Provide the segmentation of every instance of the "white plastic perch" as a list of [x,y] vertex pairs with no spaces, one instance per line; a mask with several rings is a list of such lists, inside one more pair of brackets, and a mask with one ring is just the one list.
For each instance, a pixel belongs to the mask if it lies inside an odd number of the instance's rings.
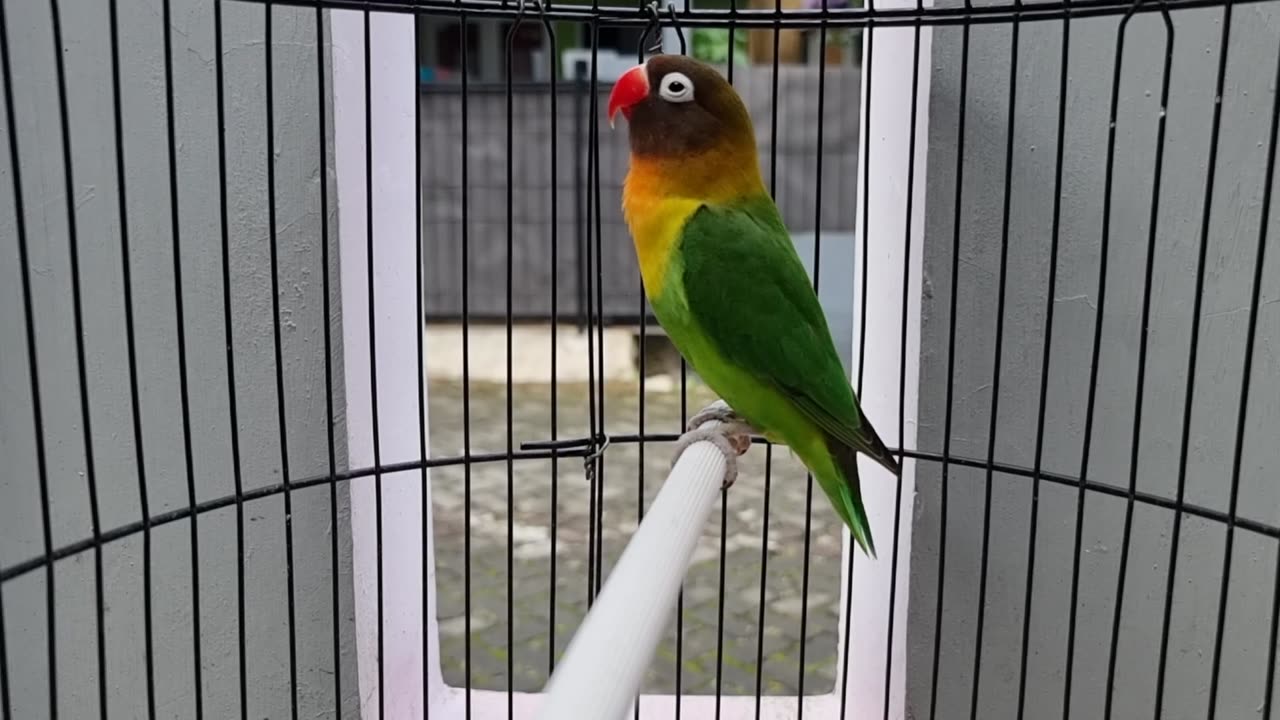
[[[673,607],[694,550],[724,481],[728,463],[723,449],[702,438],[684,450],[609,577],[546,687],[546,698],[538,716],[542,720],[617,720],[629,711]],[[719,421],[707,421],[699,427],[707,431],[719,427]]]

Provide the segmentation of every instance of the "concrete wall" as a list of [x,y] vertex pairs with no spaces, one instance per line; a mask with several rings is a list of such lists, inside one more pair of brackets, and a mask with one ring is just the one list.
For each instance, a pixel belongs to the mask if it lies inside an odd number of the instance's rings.
[[[1176,494],[1194,292],[1223,10],[1177,12],[1149,322],[1142,321],[1142,301],[1160,90],[1163,32],[1159,15],[1141,14],[1129,28],[1120,92],[1105,302],[1098,301],[1109,102],[1118,17],[1071,22],[1060,243],[1048,379],[1041,377],[1051,239],[1062,22],[1025,24],[1019,46],[1003,354],[999,364],[995,458],[1028,468],[1034,464],[1039,385],[1048,382],[1043,469],[1076,477],[1080,469],[1094,325],[1101,310],[1103,329],[1088,479],[1123,488],[1129,480],[1140,334],[1147,332],[1146,376],[1136,468],[1137,489],[1171,498]],[[958,277],[951,277],[962,29],[934,30],[932,73],[920,398],[920,448],[942,450],[949,369],[955,379],[950,449],[957,455],[986,458],[992,404],[1011,47],[1010,27],[986,25],[971,30]],[[1031,480],[994,473],[985,627],[980,648],[975,647],[984,511],[982,470],[950,468],[947,533],[940,536],[941,467],[924,462],[919,469],[911,573],[908,701],[915,718],[929,715],[936,602],[944,592],[936,718],[968,717],[978,649],[982,652],[977,718],[1012,718],[1017,710],[1031,498]],[[1275,80],[1280,7],[1263,2],[1234,10],[1207,253],[1186,482],[1186,501],[1221,511],[1228,507],[1253,269],[1259,239],[1262,185]],[[1085,507],[1072,687],[1064,688],[1076,504],[1076,488],[1046,483],[1041,488],[1028,654],[1026,717],[1058,719],[1067,693],[1073,718],[1102,718],[1126,501],[1090,492]],[[1203,718],[1207,711],[1226,534],[1224,525],[1186,516],[1181,526],[1162,718]],[[1114,718],[1150,717],[1153,706],[1174,513],[1140,504],[1134,511],[1115,677]],[[1275,526],[1280,520],[1280,311],[1280,213],[1272,212],[1239,489],[1240,515]],[[1257,718],[1264,690],[1275,557],[1276,542],[1241,529],[1235,533],[1217,717]],[[955,368],[947,367],[951,283],[958,282]],[[947,569],[938,587],[938,555],[945,544]]]
[[[171,28],[163,27],[161,0],[119,0],[125,172],[130,256],[122,257],[115,156],[107,2],[63,0],[63,28],[84,316],[84,339],[94,470],[104,530],[141,518],[125,338],[122,262],[132,267],[139,398],[150,510],[154,515],[188,505],[175,328],[185,322],[194,482],[200,502],[233,493],[226,342],[233,347],[244,487],[250,489],[280,483],[282,442],[277,417],[267,210],[263,8],[253,4],[223,2],[228,196],[234,331],[228,341],[223,322],[212,1],[173,0]],[[55,548],[91,536],[72,314],[68,230],[49,3],[6,1],[17,123],[0,134],[17,133],[28,244]],[[327,474],[319,185],[331,175],[319,162],[314,12],[282,8],[274,11],[276,181],[287,453],[293,479]],[[230,506],[198,518],[200,625],[203,688],[193,686],[191,525],[183,520],[154,529],[152,562],[156,709],[162,717],[193,717],[197,691],[207,718],[239,716],[235,512]],[[0,568],[43,553],[26,342],[15,226],[13,171],[6,145],[0,163]],[[335,669],[341,673],[345,713],[355,713],[354,638],[346,491],[339,492],[342,664],[336,668],[332,650],[329,489],[323,486],[295,493],[293,512],[299,712],[302,717],[333,717]],[[283,499],[276,495],[244,505],[248,711],[250,717],[288,717],[289,697]],[[142,537],[134,534],[104,547],[107,699],[111,717],[145,716]],[[92,551],[56,563],[58,709],[63,717],[96,717],[98,703]],[[47,718],[45,579],[42,569],[2,584],[12,718]],[[185,316],[176,318],[166,130],[163,37],[172,37],[179,197],[176,201]],[[339,462],[346,456],[341,390],[335,397]],[[333,372],[341,389],[341,330],[335,310]],[[337,308],[336,223],[331,221],[332,297]]]

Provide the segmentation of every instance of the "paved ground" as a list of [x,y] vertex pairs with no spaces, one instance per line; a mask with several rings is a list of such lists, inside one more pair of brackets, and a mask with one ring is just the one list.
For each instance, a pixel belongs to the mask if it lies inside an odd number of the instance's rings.
[[[741,461],[741,475],[728,495],[723,617],[721,626],[720,562],[721,512],[714,512],[687,576],[679,651],[674,617],[647,676],[646,692],[673,692],[679,679],[684,694],[707,694],[716,692],[718,638],[723,634],[722,690],[726,695],[755,693],[758,652],[766,448],[757,445]],[[540,690],[548,676],[551,646],[560,654],[586,612],[588,488],[580,459],[559,461],[557,503],[552,507],[551,460],[521,461],[514,465],[514,684],[517,690]],[[794,694],[799,684],[806,489],[804,469],[785,448],[773,449],[765,590],[762,687],[764,694]],[[507,470],[505,462],[473,465],[471,475],[471,685],[476,688],[507,689]],[[442,665],[447,682],[460,686],[466,683],[464,557],[464,470],[453,467],[433,470]],[[827,693],[833,687],[840,570],[840,524],[817,488],[813,501],[809,607],[804,656],[804,693]],[[604,542],[606,573],[637,524],[642,469],[644,504],[652,501],[670,463],[669,444],[640,446],[620,443],[606,452]],[[505,451],[507,441],[505,386],[473,383],[471,390],[471,444],[474,453]],[[463,445],[462,392],[457,382],[430,382],[431,451],[434,456],[460,454]],[[514,394],[513,444],[550,437],[551,408],[549,385],[518,385]],[[676,432],[681,424],[680,392],[655,383],[646,390],[645,429],[649,432]],[[617,384],[606,396],[607,431],[613,435],[638,430],[639,387]],[[559,437],[586,434],[587,386],[562,384],[558,390]],[[688,406],[694,412],[715,398],[691,381]],[[555,527],[554,564],[551,537]]]

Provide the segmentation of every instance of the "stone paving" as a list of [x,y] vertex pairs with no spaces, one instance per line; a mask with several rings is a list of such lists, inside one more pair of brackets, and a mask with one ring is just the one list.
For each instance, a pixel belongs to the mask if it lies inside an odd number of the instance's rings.
[[[818,489],[813,496],[807,627],[802,636],[806,487],[804,469],[786,448],[772,448],[764,627],[761,651],[760,615],[766,448],[758,445],[740,460],[740,477],[728,493],[727,508],[713,511],[686,579],[679,649],[675,613],[647,675],[644,691],[689,694],[714,694],[717,687],[717,648],[722,635],[721,691],[726,694],[755,694],[758,659],[762,656],[761,689],[764,694],[793,695],[799,687],[802,637],[804,694],[828,693],[834,685],[842,526]],[[546,683],[552,653],[561,654],[587,611],[588,487],[580,458],[558,461],[554,509],[551,460],[519,460],[513,467],[513,578],[507,573],[508,511],[506,462],[478,463],[471,466],[470,599],[470,681],[472,688],[538,690]],[[466,685],[465,472],[460,466],[432,470],[442,666],[447,683]],[[606,575],[635,528],[641,503],[651,503],[670,466],[670,443],[612,444],[605,454],[603,539]],[[504,452],[508,442],[505,384],[471,383],[471,452]],[[429,386],[431,455],[461,455],[463,444],[462,384],[434,379]],[[515,385],[511,444],[550,438],[551,385]],[[645,432],[677,432],[681,425],[681,394],[665,376],[646,385]],[[610,383],[605,400],[607,433],[616,435],[638,431],[640,392],[636,384]],[[557,390],[558,437],[578,437],[587,434],[588,400],[586,384],[560,384]],[[508,679],[508,581],[513,585],[514,679]],[[715,399],[707,389],[690,380],[688,410],[694,412]],[[726,520],[724,568],[719,561],[722,511]],[[724,572],[723,608],[718,589]]]

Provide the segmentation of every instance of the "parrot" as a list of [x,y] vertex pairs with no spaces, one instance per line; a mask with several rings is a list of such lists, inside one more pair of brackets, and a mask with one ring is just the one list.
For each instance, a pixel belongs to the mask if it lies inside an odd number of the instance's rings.
[[[618,76],[606,106],[610,127],[620,112],[629,124],[630,159],[622,193],[622,212],[636,251],[644,292],[661,327],[677,350],[720,400],[691,418],[674,456],[701,439],[714,443],[726,456],[725,489],[737,478],[736,457],[747,451],[753,433],[790,448],[816,480],[863,552],[874,559],[875,547],[860,490],[858,454],[864,454],[899,478],[902,469],[863,413],[836,351],[822,308],[778,210],[762,180],[751,118],[739,95],[714,67],[684,55],[655,55]],[[700,427],[713,419],[719,426]]]

